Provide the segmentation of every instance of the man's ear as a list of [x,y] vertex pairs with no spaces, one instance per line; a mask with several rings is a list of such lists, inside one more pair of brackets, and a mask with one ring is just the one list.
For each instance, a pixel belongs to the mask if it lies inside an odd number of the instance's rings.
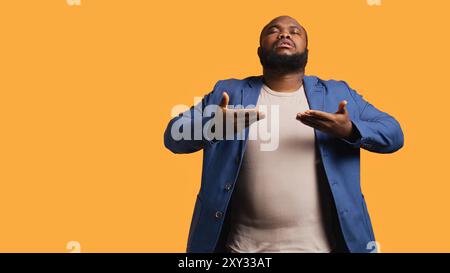
[[257,54],[260,58],[261,56],[261,49],[262,51],[261,47],[258,47],[257,52]]

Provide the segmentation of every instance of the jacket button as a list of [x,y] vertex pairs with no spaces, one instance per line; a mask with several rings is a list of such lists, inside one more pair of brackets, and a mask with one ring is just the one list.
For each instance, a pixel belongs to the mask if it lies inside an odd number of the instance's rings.
[[216,211],[215,216],[215,218],[220,219],[223,217],[223,212],[219,211]]
[[367,149],[371,149],[372,147],[372,145],[370,144],[364,144],[363,147]]
[[231,183],[227,183],[225,186],[225,190],[228,191],[230,191],[231,187],[232,189],[232,184]]
[[348,212],[348,210],[346,209],[344,209],[340,211],[341,215],[347,214]]

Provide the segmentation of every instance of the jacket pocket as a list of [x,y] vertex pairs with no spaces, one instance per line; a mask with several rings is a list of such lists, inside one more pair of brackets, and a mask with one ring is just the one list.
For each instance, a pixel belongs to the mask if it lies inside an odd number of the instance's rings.
[[190,226],[188,238],[187,248],[189,249],[195,237],[196,231],[200,218],[202,207],[202,202],[199,196],[199,194],[197,194],[196,200]]

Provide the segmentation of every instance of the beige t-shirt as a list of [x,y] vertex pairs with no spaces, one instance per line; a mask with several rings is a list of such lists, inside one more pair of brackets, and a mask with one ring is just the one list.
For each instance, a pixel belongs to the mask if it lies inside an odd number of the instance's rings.
[[[295,92],[276,92],[263,84],[258,100],[257,107],[266,113],[266,119],[253,124],[249,128],[249,139],[231,204],[231,225],[227,240],[226,247],[232,252],[330,252],[333,248],[326,221],[330,212],[330,198],[323,194],[320,183],[326,183],[317,172],[317,167],[314,129],[305,125],[296,119],[296,114],[309,109],[303,86]],[[268,136],[272,142],[279,142],[277,148],[272,150],[265,148],[261,150],[261,144],[268,144]],[[257,129],[263,121],[267,123],[267,130]],[[276,110],[278,105],[278,115]]]

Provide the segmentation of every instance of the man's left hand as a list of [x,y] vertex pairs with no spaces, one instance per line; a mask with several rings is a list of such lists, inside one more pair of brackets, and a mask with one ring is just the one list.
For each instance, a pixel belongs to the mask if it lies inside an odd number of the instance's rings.
[[332,135],[339,138],[343,138],[348,140],[353,141],[360,137],[358,131],[357,133],[355,129],[351,120],[350,120],[348,112],[346,108],[347,101],[345,100],[339,103],[338,111],[334,114],[321,111],[313,110],[308,110],[302,113],[297,113],[297,119],[304,124],[309,126],[313,128]]

